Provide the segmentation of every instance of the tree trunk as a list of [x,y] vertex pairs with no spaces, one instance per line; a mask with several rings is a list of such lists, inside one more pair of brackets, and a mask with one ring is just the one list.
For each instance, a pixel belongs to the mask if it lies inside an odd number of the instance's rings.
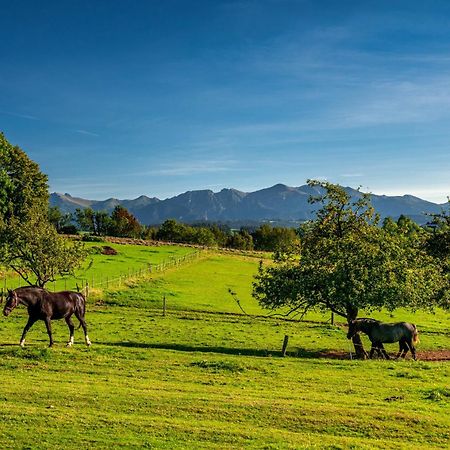
[[358,359],[366,359],[368,358],[368,354],[365,350],[360,336],[361,335],[357,334],[353,336],[352,340],[354,347],[357,360]]
[[[366,359],[368,358],[368,354],[365,350],[360,336],[357,332],[352,338],[352,342],[354,346],[355,351],[355,355],[357,359]],[[347,320],[350,325],[351,321],[356,319],[358,314],[358,310],[359,309],[351,307],[347,309]]]

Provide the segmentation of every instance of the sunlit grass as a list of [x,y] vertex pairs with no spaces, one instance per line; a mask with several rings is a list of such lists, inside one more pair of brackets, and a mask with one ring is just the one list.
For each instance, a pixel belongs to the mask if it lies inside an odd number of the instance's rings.
[[[65,349],[69,331],[63,321],[53,322],[55,348],[47,349],[48,339],[43,322],[36,323],[29,333],[24,351],[17,344],[28,313],[22,308],[14,312],[0,325],[0,448],[218,448],[393,448],[445,448],[450,439],[450,391],[448,383],[450,372],[448,362],[334,360],[321,357],[324,352],[349,350],[344,327],[330,325],[328,314],[310,313],[302,323],[268,317],[251,296],[251,283],[258,264],[258,259],[211,253],[206,253],[199,259],[169,270],[131,281],[120,289],[96,291],[88,302],[87,320],[93,347],[84,346],[81,329],[76,331],[74,348]],[[389,320],[408,320],[417,323],[422,335],[417,355],[428,349],[449,348],[449,315],[439,310],[435,315],[423,312],[396,311],[392,317],[387,313],[371,313],[376,317]],[[284,335],[289,335],[288,357],[279,357]],[[248,316],[243,314],[227,289],[235,291]],[[167,300],[166,316],[162,310],[162,296]],[[394,352],[398,347],[391,343],[387,351]],[[158,257],[163,259],[167,256],[162,249]]]

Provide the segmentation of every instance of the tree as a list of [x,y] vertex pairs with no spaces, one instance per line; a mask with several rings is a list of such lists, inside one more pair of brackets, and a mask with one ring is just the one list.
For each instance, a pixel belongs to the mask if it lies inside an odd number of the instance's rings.
[[435,259],[437,264],[440,266],[443,273],[443,281],[435,299],[443,308],[450,309],[450,199],[449,197],[446,210],[444,208],[440,214],[432,214],[433,220],[429,225],[431,225],[431,229],[428,234],[425,246],[428,253]]
[[441,213],[437,214],[432,214],[432,221],[428,224],[432,230],[428,237],[427,244],[427,248],[430,254],[441,260],[442,262],[450,267],[450,260],[449,262],[450,254],[450,197],[447,203],[447,209],[443,209]]
[[173,219],[167,219],[159,228],[156,234],[156,239],[169,242],[186,242],[187,234],[186,225],[179,223]]
[[41,173],[37,164],[29,159],[25,152],[18,147],[10,144],[2,133],[0,133],[0,226],[7,226],[8,222],[13,218],[19,218],[22,222],[26,221],[31,210],[35,208],[47,209],[48,205],[48,193],[47,176]]
[[112,222],[110,217],[106,211],[95,211],[89,207],[84,209],[76,209],[75,214],[75,219],[80,229],[89,233],[91,233],[97,236],[103,236],[107,234],[111,231],[112,226]]
[[73,243],[58,235],[55,227],[49,221],[47,176],[41,173],[37,164],[29,159],[25,152],[9,143],[4,136],[0,133],[0,261],[14,270],[29,284],[36,284],[43,287],[47,282],[55,279],[59,275],[72,272],[84,258],[84,254],[81,243]]
[[118,204],[113,211],[111,215],[111,222],[110,227],[112,235],[122,237],[132,237],[136,238],[140,237],[141,231],[141,226],[137,219],[126,209]]
[[50,206],[48,212],[48,219],[51,224],[55,227],[58,233],[76,234],[76,228],[72,222],[72,214],[68,213],[63,214],[58,206]]
[[6,264],[19,274],[26,283],[43,287],[50,281],[55,281],[57,276],[72,274],[84,261],[86,254],[82,242],[72,241],[59,235],[53,225],[47,219],[45,212],[36,209],[29,214],[29,220],[23,223],[15,218],[11,219],[7,230],[8,242],[5,246],[2,259]]
[[[360,310],[371,310],[385,308],[392,310],[403,305],[413,308],[433,306],[433,298],[442,275],[430,256],[423,251],[421,240],[411,243],[411,238],[403,233],[389,233],[377,226],[378,218],[371,205],[369,194],[362,194],[354,202],[342,187],[330,183],[309,180],[307,184],[321,190],[323,194],[309,201],[322,204],[315,220],[304,225],[301,230],[301,247],[296,258],[280,258],[272,265],[265,267],[261,264],[253,286],[253,294],[263,307],[272,309],[287,308],[286,315],[304,312],[312,308],[331,311],[344,318],[349,322],[357,317]],[[358,335],[353,338],[356,353],[362,358],[366,355]]]
[[288,252],[293,250],[300,244],[299,238],[295,230],[291,228],[277,227],[273,227],[268,224],[263,224],[256,230],[252,234],[255,249],[263,251],[284,252]]
[[226,246],[231,248],[243,250],[253,250],[254,247],[253,243],[253,239],[249,232],[246,229],[242,228],[239,232],[235,232],[228,238]]
[[190,231],[189,236],[189,242],[193,244],[211,247],[217,247],[217,243],[213,231],[206,227],[189,227]]

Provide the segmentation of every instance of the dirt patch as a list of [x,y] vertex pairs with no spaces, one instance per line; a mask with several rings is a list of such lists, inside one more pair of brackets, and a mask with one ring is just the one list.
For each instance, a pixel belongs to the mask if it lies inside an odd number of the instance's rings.
[[[443,350],[417,351],[417,359],[421,361],[450,361],[450,349]],[[321,352],[317,354],[317,357],[323,358],[336,359],[350,359],[350,354],[347,352],[329,351],[327,352]],[[409,359],[412,357],[408,354],[406,358]],[[354,356],[354,352],[352,355]]]
[[116,255],[119,253],[115,249],[109,246],[102,246],[102,251],[100,252],[104,255]]

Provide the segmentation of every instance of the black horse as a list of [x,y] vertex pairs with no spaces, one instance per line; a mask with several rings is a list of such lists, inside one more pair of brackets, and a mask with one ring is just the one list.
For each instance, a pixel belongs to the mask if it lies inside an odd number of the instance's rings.
[[417,329],[415,325],[407,322],[391,323],[383,323],[374,319],[360,318],[350,322],[347,337],[350,340],[356,333],[361,332],[367,334],[372,344],[369,357],[372,358],[375,350],[387,359],[390,359],[382,343],[390,343],[399,342],[399,351],[396,358],[405,357],[409,349],[416,360],[415,344],[419,341]]
[[13,309],[17,307],[20,303],[26,306],[28,310],[29,318],[22,335],[20,342],[21,347],[24,347],[26,333],[36,321],[41,320],[45,322],[50,341],[50,348],[53,344],[51,326],[51,320],[56,320],[64,318],[70,330],[70,337],[67,346],[72,346],[74,339],[74,326],[71,317],[74,313],[84,330],[86,345],[91,345],[87,332],[87,328],[85,320],[85,297],[80,293],[67,291],[52,293],[44,289],[37,287],[21,287],[14,290],[9,290],[3,312],[5,316],[9,315]]

